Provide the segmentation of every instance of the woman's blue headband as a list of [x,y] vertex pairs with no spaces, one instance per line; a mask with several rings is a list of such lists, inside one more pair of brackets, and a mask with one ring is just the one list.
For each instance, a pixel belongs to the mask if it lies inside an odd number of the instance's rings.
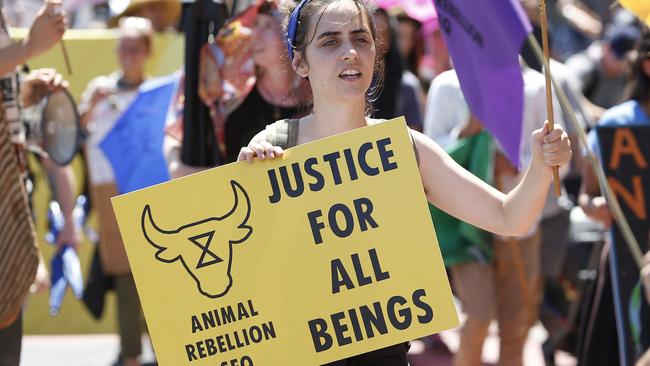
[[302,0],[299,4],[293,11],[290,16],[287,28],[287,38],[286,38],[288,54],[290,61],[294,60],[293,59],[293,51],[300,13],[302,9],[310,0]]

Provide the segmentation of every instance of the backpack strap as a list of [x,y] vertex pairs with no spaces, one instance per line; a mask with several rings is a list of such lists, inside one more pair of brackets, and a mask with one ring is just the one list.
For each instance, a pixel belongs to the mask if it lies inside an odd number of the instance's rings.
[[298,119],[283,119],[266,126],[266,141],[275,146],[279,146],[286,149],[296,146],[298,137]]

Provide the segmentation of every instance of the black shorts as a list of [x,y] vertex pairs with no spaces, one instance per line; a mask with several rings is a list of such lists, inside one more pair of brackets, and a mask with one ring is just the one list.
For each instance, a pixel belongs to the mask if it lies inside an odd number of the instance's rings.
[[8,327],[0,330],[0,366],[18,366],[20,362],[23,329],[22,328],[22,314]]
[[409,347],[409,343],[403,343],[356,356],[347,359],[326,364],[321,366],[408,366],[407,353]]

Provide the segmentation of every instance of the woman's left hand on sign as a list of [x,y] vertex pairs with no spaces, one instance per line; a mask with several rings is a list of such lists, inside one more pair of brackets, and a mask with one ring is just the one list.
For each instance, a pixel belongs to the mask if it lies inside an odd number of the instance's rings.
[[23,107],[28,107],[38,102],[48,93],[61,89],[67,89],[68,85],[67,81],[63,79],[63,76],[54,69],[49,68],[45,68],[32,71],[21,86],[21,99]]
[[252,141],[248,146],[241,149],[238,157],[238,161],[247,161],[252,164],[256,157],[258,160],[264,160],[268,159],[272,160],[283,155],[283,149],[279,146],[274,146],[269,143],[265,141],[258,142]]

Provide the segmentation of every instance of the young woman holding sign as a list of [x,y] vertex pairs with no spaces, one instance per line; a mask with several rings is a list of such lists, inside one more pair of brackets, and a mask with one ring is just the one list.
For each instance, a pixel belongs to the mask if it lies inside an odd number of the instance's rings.
[[[313,113],[299,120],[279,121],[258,134],[247,147],[241,149],[238,160],[273,159],[283,154],[282,145],[286,148],[367,126],[377,122],[368,117],[371,108],[369,102],[378,90],[377,86],[370,87],[374,76],[382,76],[381,56],[376,53],[376,33],[371,20],[371,13],[361,0],[303,0],[299,3],[291,3],[288,8],[286,26],[289,58],[296,73],[309,81],[313,96]],[[423,186],[428,200],[441,209],[471,224],[498,234],[514,236],[524,234],[539,214],[544,204],[552,175],[551,166],[564,166],[571,157],[570,143],[566,133],[559,126],[551,131],[545,126],[532,135],[532,160],[524,177],[517,187],[508,194],[503,194],[480,180],[454,162],[441,147],[420,133],[411,130]],[[406,348],[403,344],[337,362],[331,365],[407,365]],[[289,136],[288,143],[279,143],[278,135]]]

